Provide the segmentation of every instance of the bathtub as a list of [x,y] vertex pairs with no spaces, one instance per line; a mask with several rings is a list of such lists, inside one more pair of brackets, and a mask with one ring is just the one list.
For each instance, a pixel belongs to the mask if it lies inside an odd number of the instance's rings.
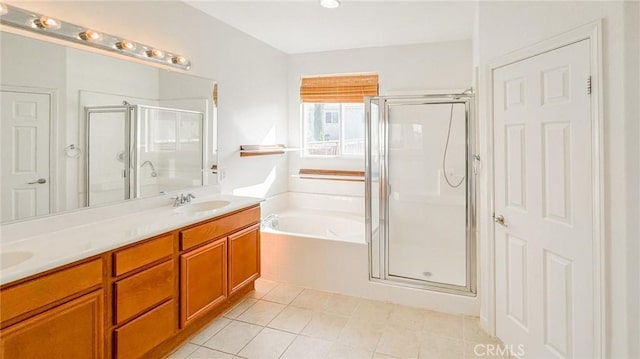
[[261,231],[261,276],[265,279],[292,285],[424,308],[454,313],[477,315],[479,308],[478,298],[473,298],[394,285],[373,281],[369,277],[369,247],[365,240],[364,197],[340,196],[288,192],[267,199],[262,205],[262,218],[265,219]]
[[365,233],[364,218],[355,214],[343,213],[336,211],[329,211],[302,209],[287,209],[274,214],[269,220],[264,222],[262,229],[264,232],[268,232],[285,235],[293,235],[311,238],[359,243],[365,243]]

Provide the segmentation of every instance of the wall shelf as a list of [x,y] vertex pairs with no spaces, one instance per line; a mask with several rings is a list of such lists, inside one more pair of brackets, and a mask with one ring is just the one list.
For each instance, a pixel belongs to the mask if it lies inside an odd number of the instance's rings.
[[277,144],[273,145],[240,145],[240,156],[243,157],[255,156],[276,155],[284,154],[286,152],[299,151],[302,149],[296,148],[288,148],[283,144]]
[[343,181],[360,182],[364,182],[365,173],[362,171],[331,170],[318,169],[300,169],[298,173],[298,177],[302,179],[313,179],[328,180]]

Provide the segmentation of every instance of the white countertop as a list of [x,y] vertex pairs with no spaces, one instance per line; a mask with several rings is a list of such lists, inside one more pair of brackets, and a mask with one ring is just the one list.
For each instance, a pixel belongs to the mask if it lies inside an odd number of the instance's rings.
[[220,200],[229,201],[229,205],[216,209],[193,213],[175,211],[174,207],[168,205],[71,227],[62,230],[40,234],[13,241],[0,243],[0,253],[20,252],[29,252],[34,253],[32,257],[21,263],[0,270],[0,284],[5,284],[114,249],[186,226],[258,204],[263,199],[223,195],[214,195],[197,199],[192,203]]

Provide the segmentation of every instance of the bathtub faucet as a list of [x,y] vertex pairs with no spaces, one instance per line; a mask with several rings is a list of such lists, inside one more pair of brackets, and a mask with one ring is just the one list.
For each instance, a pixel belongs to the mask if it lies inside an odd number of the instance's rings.
[[273,228],[277,228],[279,219],[279,216],[276,214],[271,214],[261,220],[262,228],[268,227]]

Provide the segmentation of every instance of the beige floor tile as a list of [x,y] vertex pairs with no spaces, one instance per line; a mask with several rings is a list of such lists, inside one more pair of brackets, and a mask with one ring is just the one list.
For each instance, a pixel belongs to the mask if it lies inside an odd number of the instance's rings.
[[223,312],[223,316],[231,319],[235,319],[251,306],[257,302],[257,299],[247,298],[245,298],[245,299],[241,301],[224,313]]
[[391,325],[387,325],[384,330],[377,347],[376,351],[380,353],[400,358],[417,358],[420,346],[421,337],[421,333],[408,329]]
[[348,320],[348,317],[325,313],[315,312],[311,320],[303,330],[301,334],[312,337],[333,341],[337,339]]
[[234,357],[233,355],[204,347],[200,347],[190,355],[187,359],[233,359]]
[[296,335],[286,332],[269,328],[266,328],[250,341],[238,354],[239,356],[250,359],[277,359],[283,354],[296,337]]
[[351,316],[356,309],[360,301],[360,298],[339,294],[334,293],[330,293],[328,296],[325,309],[326,312],[342,315]]
[[424,311],[424,319],[423,331],[434,334],[453,338],[462,339],[463,324],[463,320],[462,316],[432,311]]
[[278,283],[272,281],[266,280],[260,278],[255,281],[255,290],[249,293],[249,297],[257,299],[261,298],[278,285]]
[[459,359],[464,357],[464,348],[463,341],[460,339],[453,338],[434,335],[426,332],[422,337],[418,357],[421,359]]
[[220,317],[201,330],[193,337],[188,341],[195,344],[200,345],[205,343],[209,339],[232,321],[233,320],[224,317]]
[[326,358],[335,359],[369,359],[373,357],[373,352],[365,349],[352,347],[350,346],[338,343],[334,343]]
[[280,359],[322,359],[326,358],[333,344],[333,342],[321,339],[308,337],[300,335],[296,338]]
[[190,343],[186,343],[170,354],[166,359],[185,359],[192,353],[200,347],[198,346]]
[[279,314],[285,307],[285,305],[261,300],[258,300],[255,304],[250,307],[239,316],[238,315],[237,320],[259,325],[265,326]]
[[261,298],[264,300],[284,304],[289,304],[302,292],[303,288],[299,287],[286,285],[282,284],[278,284],[278,285]]
[[396,305],[390,315],[389,320],[389,324],[399,326],[416,331],[421,331],[423,327],[425,319],[424,314],[425,310],[406,306]]
[[358,319],[363,319],[371,321],[379,321],[386,322],[394,308],[394,305],[389,303],[365,299],[361,299],[359,304],[351,317]]
[[313,312],[308,309],[288,306],[279,313],[268,325],[268,327],[282,330],[298,334],[303,330],[305,326],[309,323],[313,316]]
[[206,347],[228,353],[236,354],[263,329],[263,327],[243,322],[233,321],[210,339],[204,343]]
[[499,341],[491,336],[481,329],[478,317],[468,316],[464,316],[463,321],[463,338],[465,341],[477,343],[499,343]]
[[329,296],[329,293],[321,291],[310,289],[304,289],[291,303],[290,305],[319,311],[324,309],[327,304],[327,300]]
[[361,319],[351,318],[342,331],[338,340],[340,344],[348,345],[354,347],[366,349],[371,351],[375,350],[384,330],[385,325],[384,322],[376,321],[370,321]]

